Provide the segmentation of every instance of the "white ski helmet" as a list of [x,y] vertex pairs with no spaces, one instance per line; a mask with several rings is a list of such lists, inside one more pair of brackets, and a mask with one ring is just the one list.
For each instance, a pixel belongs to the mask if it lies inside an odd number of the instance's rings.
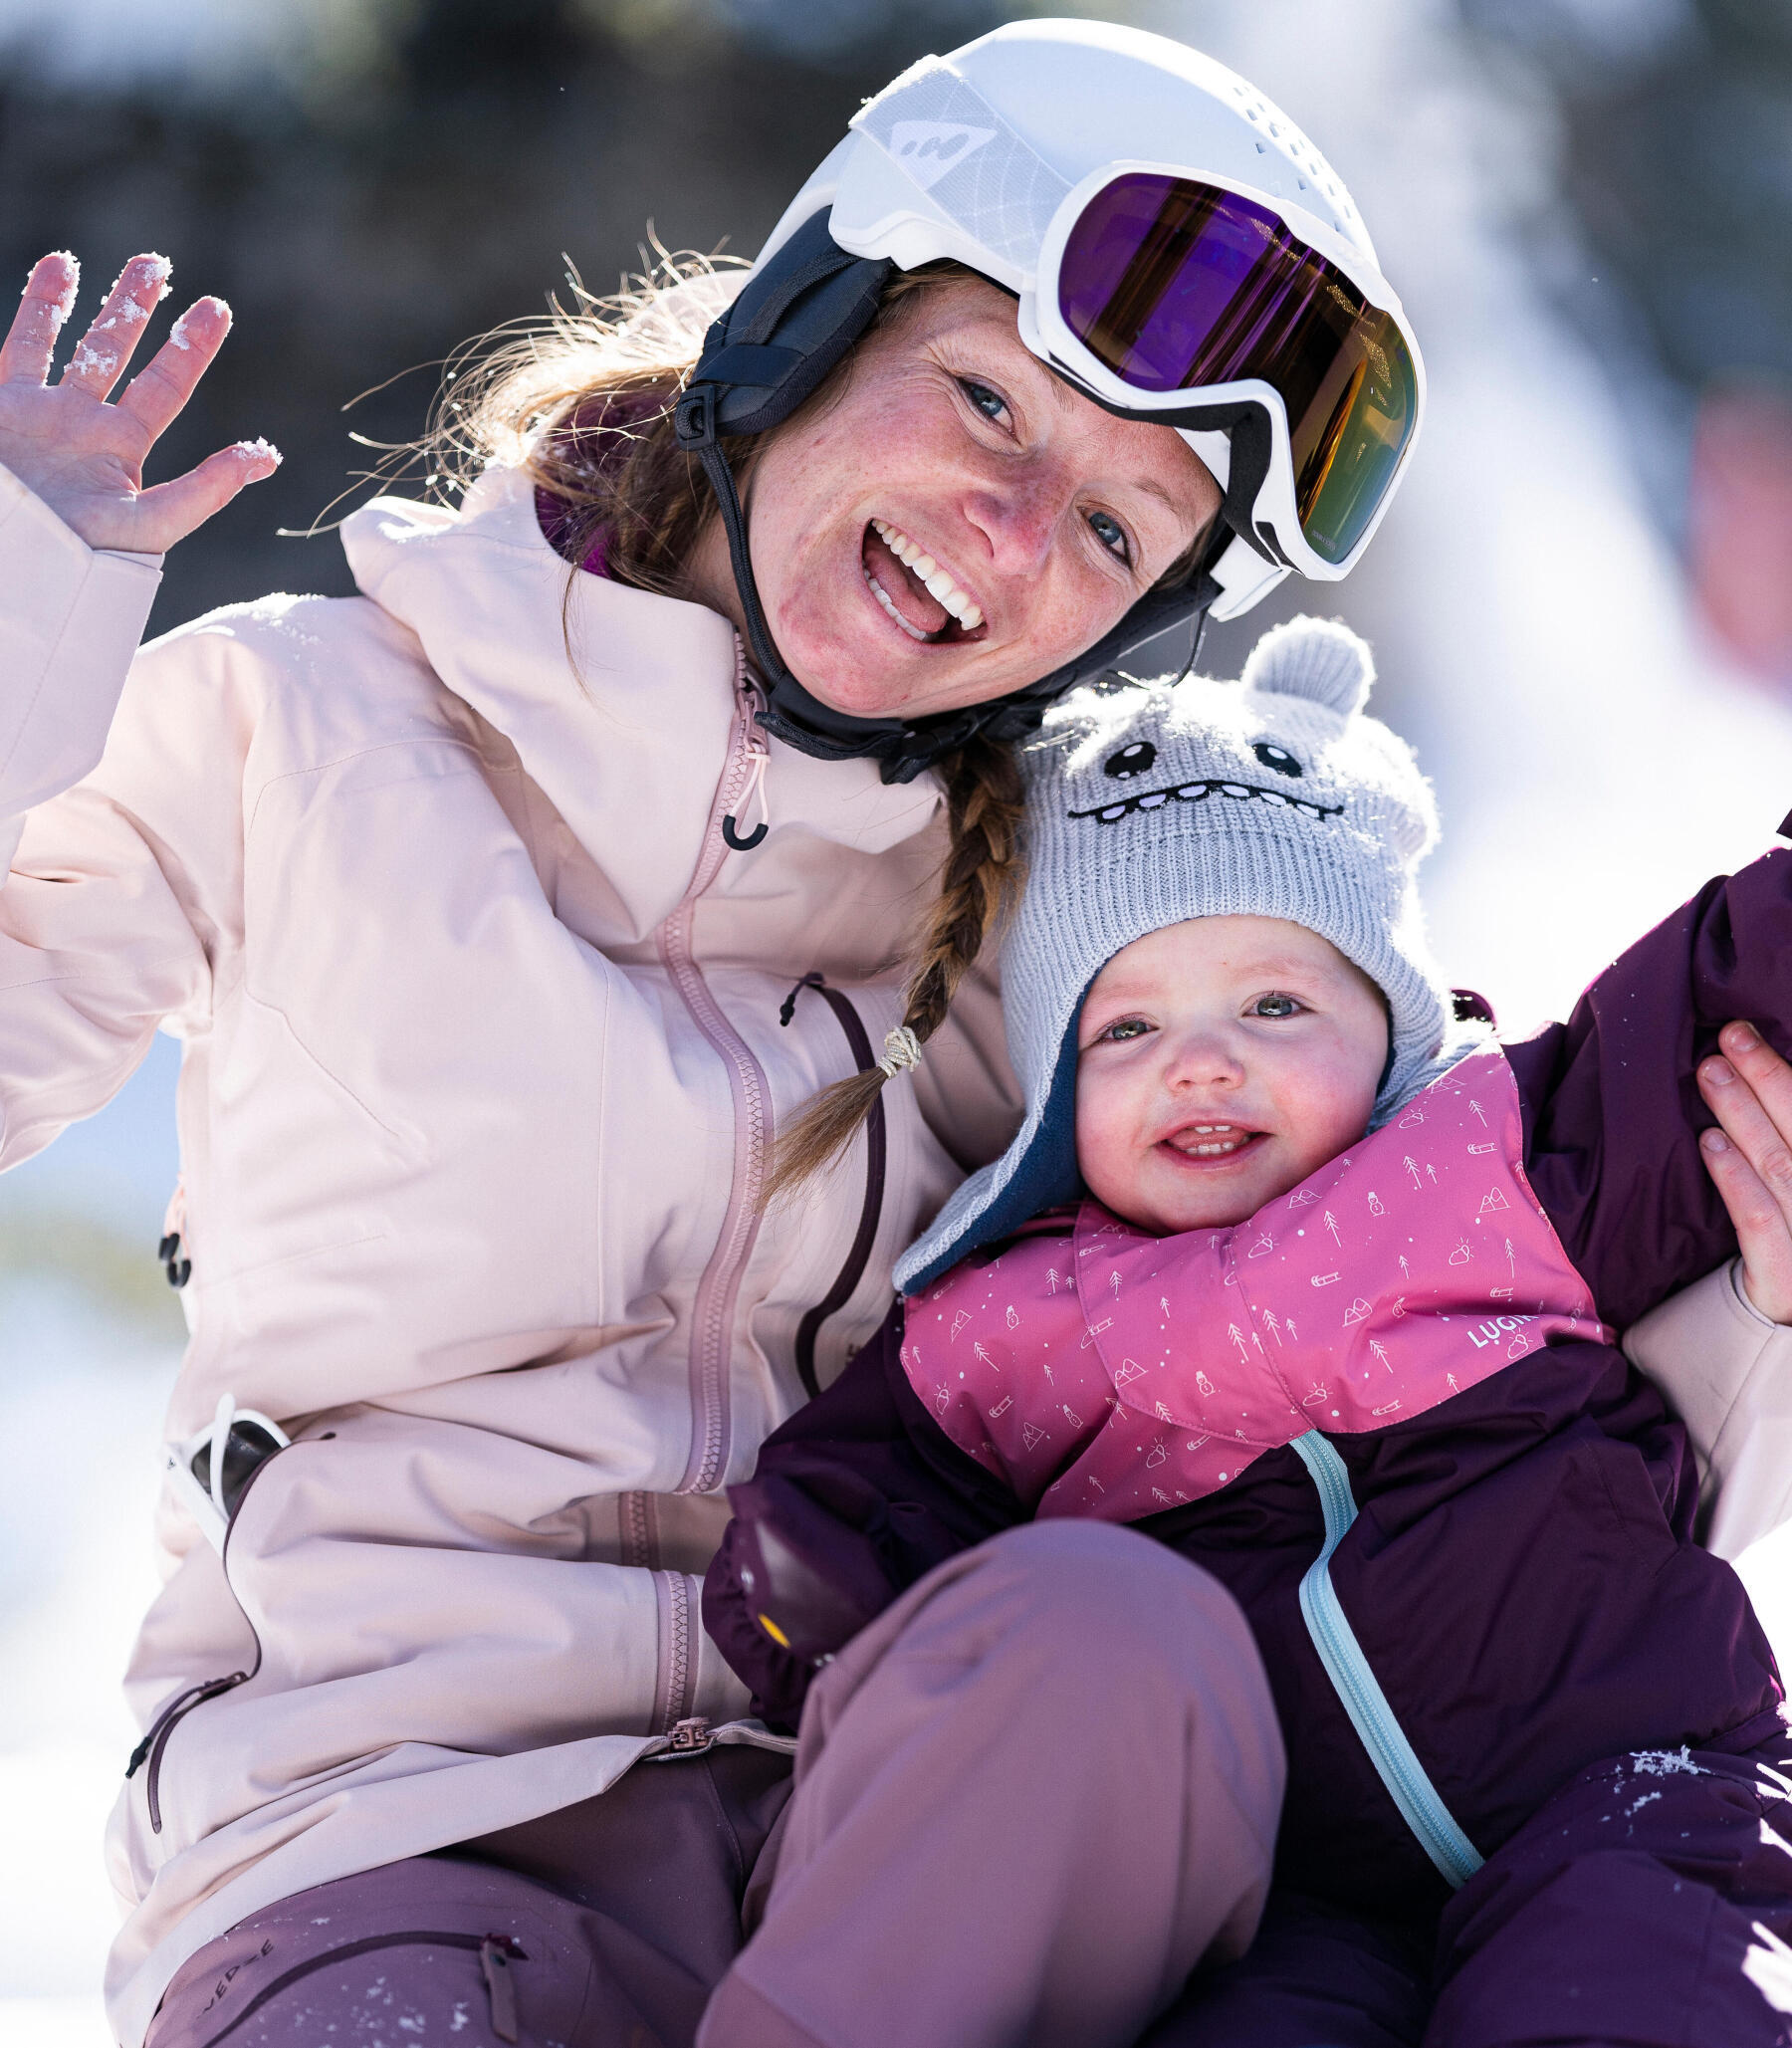
[[[1358,562],[1404,474],[1423,411],[1426,382],[1417,342],[1345,186],[1303,133],[1247,83],[1202,53],[1149,32],[1077,19],[1009,23],[949,56],[923,58],[867,104],[785,211],[737,300],[713,327],[676,417],[681,441],[702,459],[721,504],[756,660],[768,684],[767,727],[812,754],[878,756],[887,780],[904,780],[978,731],[1006,740],[1032,729],[1050,700],[1161,639],[1155,667],[1192,661],[1203,618],[1240,615],[1292,571],[1330,581]],[[820,704],[789,675],[771,640],[752,575],[738,495],[716,437],[763,431],[788,417],[865,331],[892,269],[910,270],[950,258],[1017,296],[1019,337],[1037,357],[1107,410],[1176,428],[1225,492],[1220,525],[1201,573],[1180,588],[1150,592],[1077,661],[997,702],[915,721],[854,719]]]

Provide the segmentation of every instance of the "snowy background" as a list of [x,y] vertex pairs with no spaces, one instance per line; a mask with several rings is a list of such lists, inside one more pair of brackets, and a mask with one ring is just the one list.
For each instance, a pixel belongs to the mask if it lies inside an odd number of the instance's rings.
[[[1103,11],[1195,41],[1253,79],[1307,127],[1352,187],[1425,343],[1433,406],[1419,461],[1365,568],[1344,587],[1302,591],[1210,639],[1211,666],[1235,665],[1256,629],[1303,605],[1346,617],[1377,645],[1380,708],[1422,751],[1447,822],[1428,888],[1436,940],[1451,978],[1488,994],[1509,1028],[1561,1012],[1601,963],[1709,875],[1759,852],[1792,802],[1792,569],[1783,477],[1747,463],[1783,431],[1792,259],[1771,224],[1792,206],[1792,29],[1766,0],[1170,0]],[[1000,16],[980,4],[878,5],[875,0],[0,0],[0,252],[18,275],[41,247],[75,245],[97,279],[139,245],[165,248],[188,292],[226,291],[238,334],[169,457],[266,430],[289,450],[284,474],[175,557],[155,624],[270,587],[345,589],[333,541],[280,541],[274,528],[306,526],[360,462],[345,426],[390,439],[416,431],[431,385],[424,370],[342,422],[336,409],[366,386],[542,302],[570,259],[599,284],[630,262],[649,222],[671,246],[752,248],[862,96],[925,48],[947,48]],[[116,1695],[132,1624],[148,1596],[144,1534],[180,1319],[152,1255],[175,1166],[170,1103],[178,1050],[163,1039],[112,1106],[0,1185],[0,1821],[9,1852],[0,1867],[0,2042],[93,2048],[108,2038],[95,1989],[112,1918],[97,1841],[134,1734]],[[1770,1628],[1792,1649],[1792,1566],[1767,1550],[1745,1564]],[[1704,188],[1722,199],[1689,224],[1675,202]]]

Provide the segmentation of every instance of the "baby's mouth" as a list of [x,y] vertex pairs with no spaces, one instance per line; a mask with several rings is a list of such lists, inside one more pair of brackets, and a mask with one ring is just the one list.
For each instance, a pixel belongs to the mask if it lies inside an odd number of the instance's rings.
[[1189,1159],[1221,1161],[1233,1158],[1263,1136],[1260,1131],[1228,1123],[1185,1125],[1166,1135],[1161,1144]]
[[867,586],[887,615],[914,640],[930,643],[981,637],[985,629],[982,610],[942,567],[900,530],[878,519],[868,523],[862,541],[861,566]]

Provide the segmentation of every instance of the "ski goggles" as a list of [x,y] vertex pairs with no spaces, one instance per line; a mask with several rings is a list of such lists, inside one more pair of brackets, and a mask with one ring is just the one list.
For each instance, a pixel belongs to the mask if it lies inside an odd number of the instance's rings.
[[[1041,245],[1031,312],[1040,351],[1112,408],[1186,429],[1229,433],[1231,461],[1226,483],[1228,521],[1276,561],[1312,575],[1335,579],[1353,565],[1386,507],[1416,434],[1423,403],[1423,370],[1415,339],[1385,283],[1316,248],[1260,197],[1165,167],[1110,167],[1066,195]],[[1240,433],[1240,407],[1255,411],[1269,432]]]

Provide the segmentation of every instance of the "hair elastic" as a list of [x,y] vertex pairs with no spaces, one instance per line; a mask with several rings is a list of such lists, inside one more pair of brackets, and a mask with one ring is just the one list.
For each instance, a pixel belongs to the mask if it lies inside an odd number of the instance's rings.
[[884,1056],[877,1061],[877,1068],[887,1077],[893,1077],[900,1069],[918,1067],[922,1059],[922,1045],[913,1029],[906,1025],[900,1025],[890,1031],[884,1040]]

